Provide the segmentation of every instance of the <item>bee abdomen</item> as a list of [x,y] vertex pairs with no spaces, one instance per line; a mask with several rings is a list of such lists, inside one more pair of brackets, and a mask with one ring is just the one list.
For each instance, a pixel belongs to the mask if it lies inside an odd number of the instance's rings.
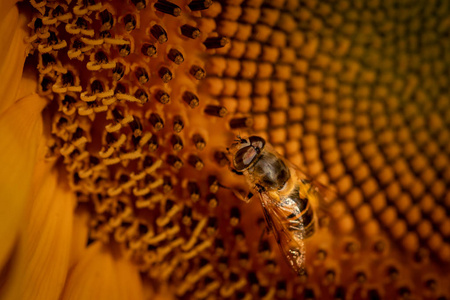
[[305,239],[313,235],[315,231],[315,223],[314,212],[309,200],[307,197],[303,198],[300,197],[299,189],[297,186],[293,191],[285,201],[285,202],[289,202],[292,207],[291,210],[292,213],[285,218],[288,223],[288,228],[290,231],[297,232],[304,239]]
[[307,225],[306,226],[302,224],[301,218],[300,216],[300,220],[294,220],[296,221],[295,224],[290,225],[289,228],[290,232],[291,231],[299,233],[297,234],[300,238],[305,239],[310,237],[314,234],[315,230],[315,224],[314,220]]
[[315,230],[315,226],[314,215],[312,207],[308,205],[305,210],[301,211],[296,215],[291,218],[288,219],[289,225],[288,227],[290,231],[298,231],[302,234],[303,238],[307,238],[313,235],[313,234]]

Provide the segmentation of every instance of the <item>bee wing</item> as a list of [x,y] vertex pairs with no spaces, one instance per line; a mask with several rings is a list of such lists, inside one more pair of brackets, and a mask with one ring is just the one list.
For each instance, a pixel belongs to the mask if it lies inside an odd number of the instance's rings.
[[295,170],[298,178],[302,182],[304,187],[308,187],[302,192],[309,196],[309,198],[315,197],[318,201],[319,206],[321,209],[328,210],[332,203],[337,200],[337,192],[333,187],[327,186],[316,180],[300,169],[299,167],[288,162],[291,168]]
[[337,198],[337,192],[334,188],[325,185],[316,180],[311,180],[310,178],[309,182],[319,196],[321,203],[323,203],[327,205],[329,205],[334,202]]
[[294,208],[287,206],[280,206],[275,204],[266,193],[260,193],[260,197],[263,210],[269,228],[273,233],[284,257],[285,257],[287,262],[295,272],[297,275],[301,275],[305,273],[304,267],[305,255],[305,246],[303,241],[304,237],[304,227],[301,216],[294,220],[286,218],[292,214]]

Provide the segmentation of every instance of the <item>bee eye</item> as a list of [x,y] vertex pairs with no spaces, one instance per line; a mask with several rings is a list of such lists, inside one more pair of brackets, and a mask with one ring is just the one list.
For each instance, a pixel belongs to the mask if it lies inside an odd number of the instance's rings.
[[254,147],[260,149],[260,150],[264,148],[265,144],[265,140],[262,138],[258,136],[252,136],[250,137],[249,138],[250,144]]
[[258,152],[251,146],[247,146],[237,151],[234,157],[234,166],[237,171],[241,171],[244,170],[249,167],[254,160],[258,154]]

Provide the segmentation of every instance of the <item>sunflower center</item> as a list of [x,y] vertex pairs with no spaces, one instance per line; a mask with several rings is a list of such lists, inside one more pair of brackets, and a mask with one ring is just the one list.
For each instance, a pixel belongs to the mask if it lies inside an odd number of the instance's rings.
[[113,241],[122,244],[144,273],[153,278],[164,280],[171,276],[182,278],[189,270],[189,264],[199,264],[198,255],[213,245],[218,223],[210,215],[217,205],[218,177],[216,166],[227,164],[225,154],[219,149],[227,144],[227,134],[211,136],[214,132],[226,132],[231,128],[244,128],[249,125],[228,117],[226,108],[212,98],[200,96],[199,84],[206,76],[204,57],[226,46],[229,40],[213,32],[210,26],[200,21],[205,11],[212,5],[212,1],[188,1],[176,4],[168,1],[149,2],[133,0],[132,4],[118,3],[73,2],[69,5],[62,1],[33,3],[38,12],[30,24],[33,32],[29,40],[38,62],[41,94],[46,95],[52,100],[48,108],[52,114],[50,155],[61,156],[72,190],[77,194],[79,204],[88,207],[91,213],[89,240]]

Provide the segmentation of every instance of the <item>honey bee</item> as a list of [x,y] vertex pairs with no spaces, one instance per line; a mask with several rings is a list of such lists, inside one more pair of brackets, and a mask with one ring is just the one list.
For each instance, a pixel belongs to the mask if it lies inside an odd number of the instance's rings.
[[304,240],[312,236],[316,230],[317,224],[317,217],[313,206],[317,206],[321,197],[320,190],[326,188],[318,184],[314,183],[301,171],[275,151],[272,146],[259,136],[252,136],[245,138],[238,137],[228,150],[232,160],[232,171],[239,175],[244,175],[250,188],[250,193],[245,197],[239,196],[242,200],[249,202],[255,192],[259,194],[265,218],[269,231],[272,231],[284,257],[286,258],[287,262],[297,275],[305,274],[305,249]]

